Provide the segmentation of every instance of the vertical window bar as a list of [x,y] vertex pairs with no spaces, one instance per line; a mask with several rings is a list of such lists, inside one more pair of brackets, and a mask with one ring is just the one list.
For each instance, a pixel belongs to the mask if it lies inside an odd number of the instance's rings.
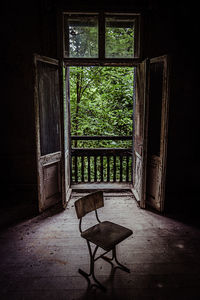
[[103,182],[103,156],[100,156],[100,161],[101,173],[100,171],[101,175],[101,182]]
[[81,156],[81,181],[84,182],[84,156]]
[[73,179],[73,175],[72,177],[73,169],[73,156],[71,156],[70,165],[71,170],[70,171],[70,180],[72,183]]
[[129,157],[127,154],[126,159],[126,182],[129,182]]
[[78,178],[77,165],[77,155],[75,155],[74,160],[75,176],[75,182],[77,183],[78,182]]
[[94,156],[94,182],[97,182],[97,158],[98,157]]
[[64,25],[63,36],[64,34],[63,39],[64,43],[65,43],[63,48],[64,50],[64,57],[69,57],[69,32],[68,17],[66,17],[65,13],[63,16],[64,18],[63,23]]
[[111,157],[107,156],[107,182],[111,181],[110,180],[110,158]]
[[90,176],[90,156],[86,157],[88,158],[88,182],[90,182],[91,181]]
[[104,59],[105,57],[105,17],[103,13],[100,13],[99,18],[98,30],[99,34],[98,49],[99,47],[99,57],[100,59]]
[[123,172],[123,157],[124,156],[120,155],[120,182],[124,181],[123,180],[122,174]]
[[116,157],[114,154],[113,159],[113,181],[116,182]]

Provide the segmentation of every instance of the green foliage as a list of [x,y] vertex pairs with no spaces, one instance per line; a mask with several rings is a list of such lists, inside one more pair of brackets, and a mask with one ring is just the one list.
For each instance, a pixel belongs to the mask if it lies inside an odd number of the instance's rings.
[[106,57],[113,58],[130,58],[134,56],[134,32],[133,28],[117,28],[107,27],[106,30]]
[[[98,18],[95,16],[80,16],[82,17],[69,18],[67,32],[69,34],[65,42],[69,42],[69,57],[80,58],[97,58],[99,49],[102,45],[98,43]],[[133,58],[134,56],[135,25],[134,20],[122,19],[121,18],[117,19],[112,17],[110,18],[106,18],[105,27],[105,56],[108,58]]]
[[[71,135],[77,135],[132,135],[133,96],[134,69],[127,67],[100,67],[94,66],[92,67],[70,67],[70,94],[71,116]],[[89,141],[85,142],[79,142],[78,147],[119,147],[130,146],[131,142],[111,141],[102,141],[98,143],[94,141]]]
[[69,43],[70,57],[75,57],[77,58],[82,57],[89,58],[94,57],[92,58],[98,57],[98,32],[97,19],[93,17],[92,18],[88,17],[83,17],[75,21],[73,20],[69,21]]

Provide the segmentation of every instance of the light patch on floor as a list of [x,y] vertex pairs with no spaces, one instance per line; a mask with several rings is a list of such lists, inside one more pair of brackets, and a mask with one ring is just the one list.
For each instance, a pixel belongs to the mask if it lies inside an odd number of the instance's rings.
[[[117,247],[118,259],[131,270],[130,274],[118,269],[112,270],[111,265],[103,260],[98,260],[95,267],[96,277],[108,288],[105,293],[98,289],[87,290],[87,282],[78,272],[78,268],[89,271],[89,257],[86,243],[80,236],[77,219],[74,207],[74,202],[80,195],[74,194],[65,212],[56,208],[0,232],[0,255],[1,259],[0,264],[1,299],[36,299],[65,300],[80,299],[166,299],[171,300],[176,299],[200,299],[200,230],[196,228],[154,213],[149,211],[140,209],[131,195],[111,195],[105,194],[105,206],[99,210],[99,216],[102,221],[109,220],[125,226],[133,230],[133,235],[126,240]],[[91,226],[95,220],[94,214],[86,216],[83,227]]]

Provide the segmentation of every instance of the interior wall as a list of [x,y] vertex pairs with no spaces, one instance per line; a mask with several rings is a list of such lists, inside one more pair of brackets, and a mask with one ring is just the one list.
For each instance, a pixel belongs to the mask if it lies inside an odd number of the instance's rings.
[[197,10],[194,5],[189,7],[184,1],[178,1],[171,3],[170,2],[162,3],[152,6],[151,14],[148,20],[150,32],[147,46],[148,52],[147,56],[152,57],[164,54],[169,54],[170,58],[170,95],[169,118],[168,147],[167,169],[166,194],[166,211],[184,213],[193,215],[198,212],[199,201],[198,200],[198,168],[199,164],[198,151],[198,131],[199,133],[198,110],[199,87],[198,80],[198,66],[199,64],[197,60],[198,48],[196,41],[199,25],[197,14]]
[[19,206],[21,211],[26,206],[25,216],[37,208],[37,204],[36,198],[37,196],[37,184],[36,165],[34,119],[33,84],[33,52],[40,52],[40,24],[39,11],[37,5],[32,1],[26,3],[14,2],[8,2],[2,3],[1,30],[1,75],[2,80],[1,109],[1,148],[0,152],[1,170],[1,191],[3,194],[1,206],[7,207],[11,207],[16,210]]
[[[57,13],[58,9],[91,10],[100,9],[122,11],[142,11],[143,17],[143,57],[153,57],[165,54],[170,54],[171,60],[171,84],[169,130],[168,159],[167,167],[166,206],[167,210],[184,210],[188,212],[188,197],[197,205],[196,193],[198,192],[198,152],[197,148],[198,126],[198,116],[197,103],[198,95],[197,52],[196,37],[198,21],[191,14],[185,2],[173,2],[172,6],[169,0],[164,2],[150,0],[136,1],[80,1],[66,1],[52,0],[40,1],[31,0],[23,4],[19,2],[8,3],[4,2],[1,19],[1,60],[3,79],[3,88],[1,100],[1,117],[2,133],[1,138],[2,144],[0,152],[1,168],[1,178],[2,190],[5,195],[2,199],[3,204],[9,206],[15,201],[18,205],[25,201],[37,204],[37,183],[34,109],[33,76],[33,54],[37,53],[51,57],[57,57]],[[196,210],[194,205],[190,205],[189,209],[191,212]]]

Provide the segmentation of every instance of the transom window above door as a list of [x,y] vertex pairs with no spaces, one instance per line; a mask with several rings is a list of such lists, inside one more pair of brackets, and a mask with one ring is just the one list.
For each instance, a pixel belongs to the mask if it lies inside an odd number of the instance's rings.
[[64,20],[63,24],[64,42],[63,48],[64,52],[64,58],[81,59],[132,59],[140,57],[140,43],[139,39],[140,33],[140,14],[122,14],[92,13],[88,14],[78,13],[63,13]]

